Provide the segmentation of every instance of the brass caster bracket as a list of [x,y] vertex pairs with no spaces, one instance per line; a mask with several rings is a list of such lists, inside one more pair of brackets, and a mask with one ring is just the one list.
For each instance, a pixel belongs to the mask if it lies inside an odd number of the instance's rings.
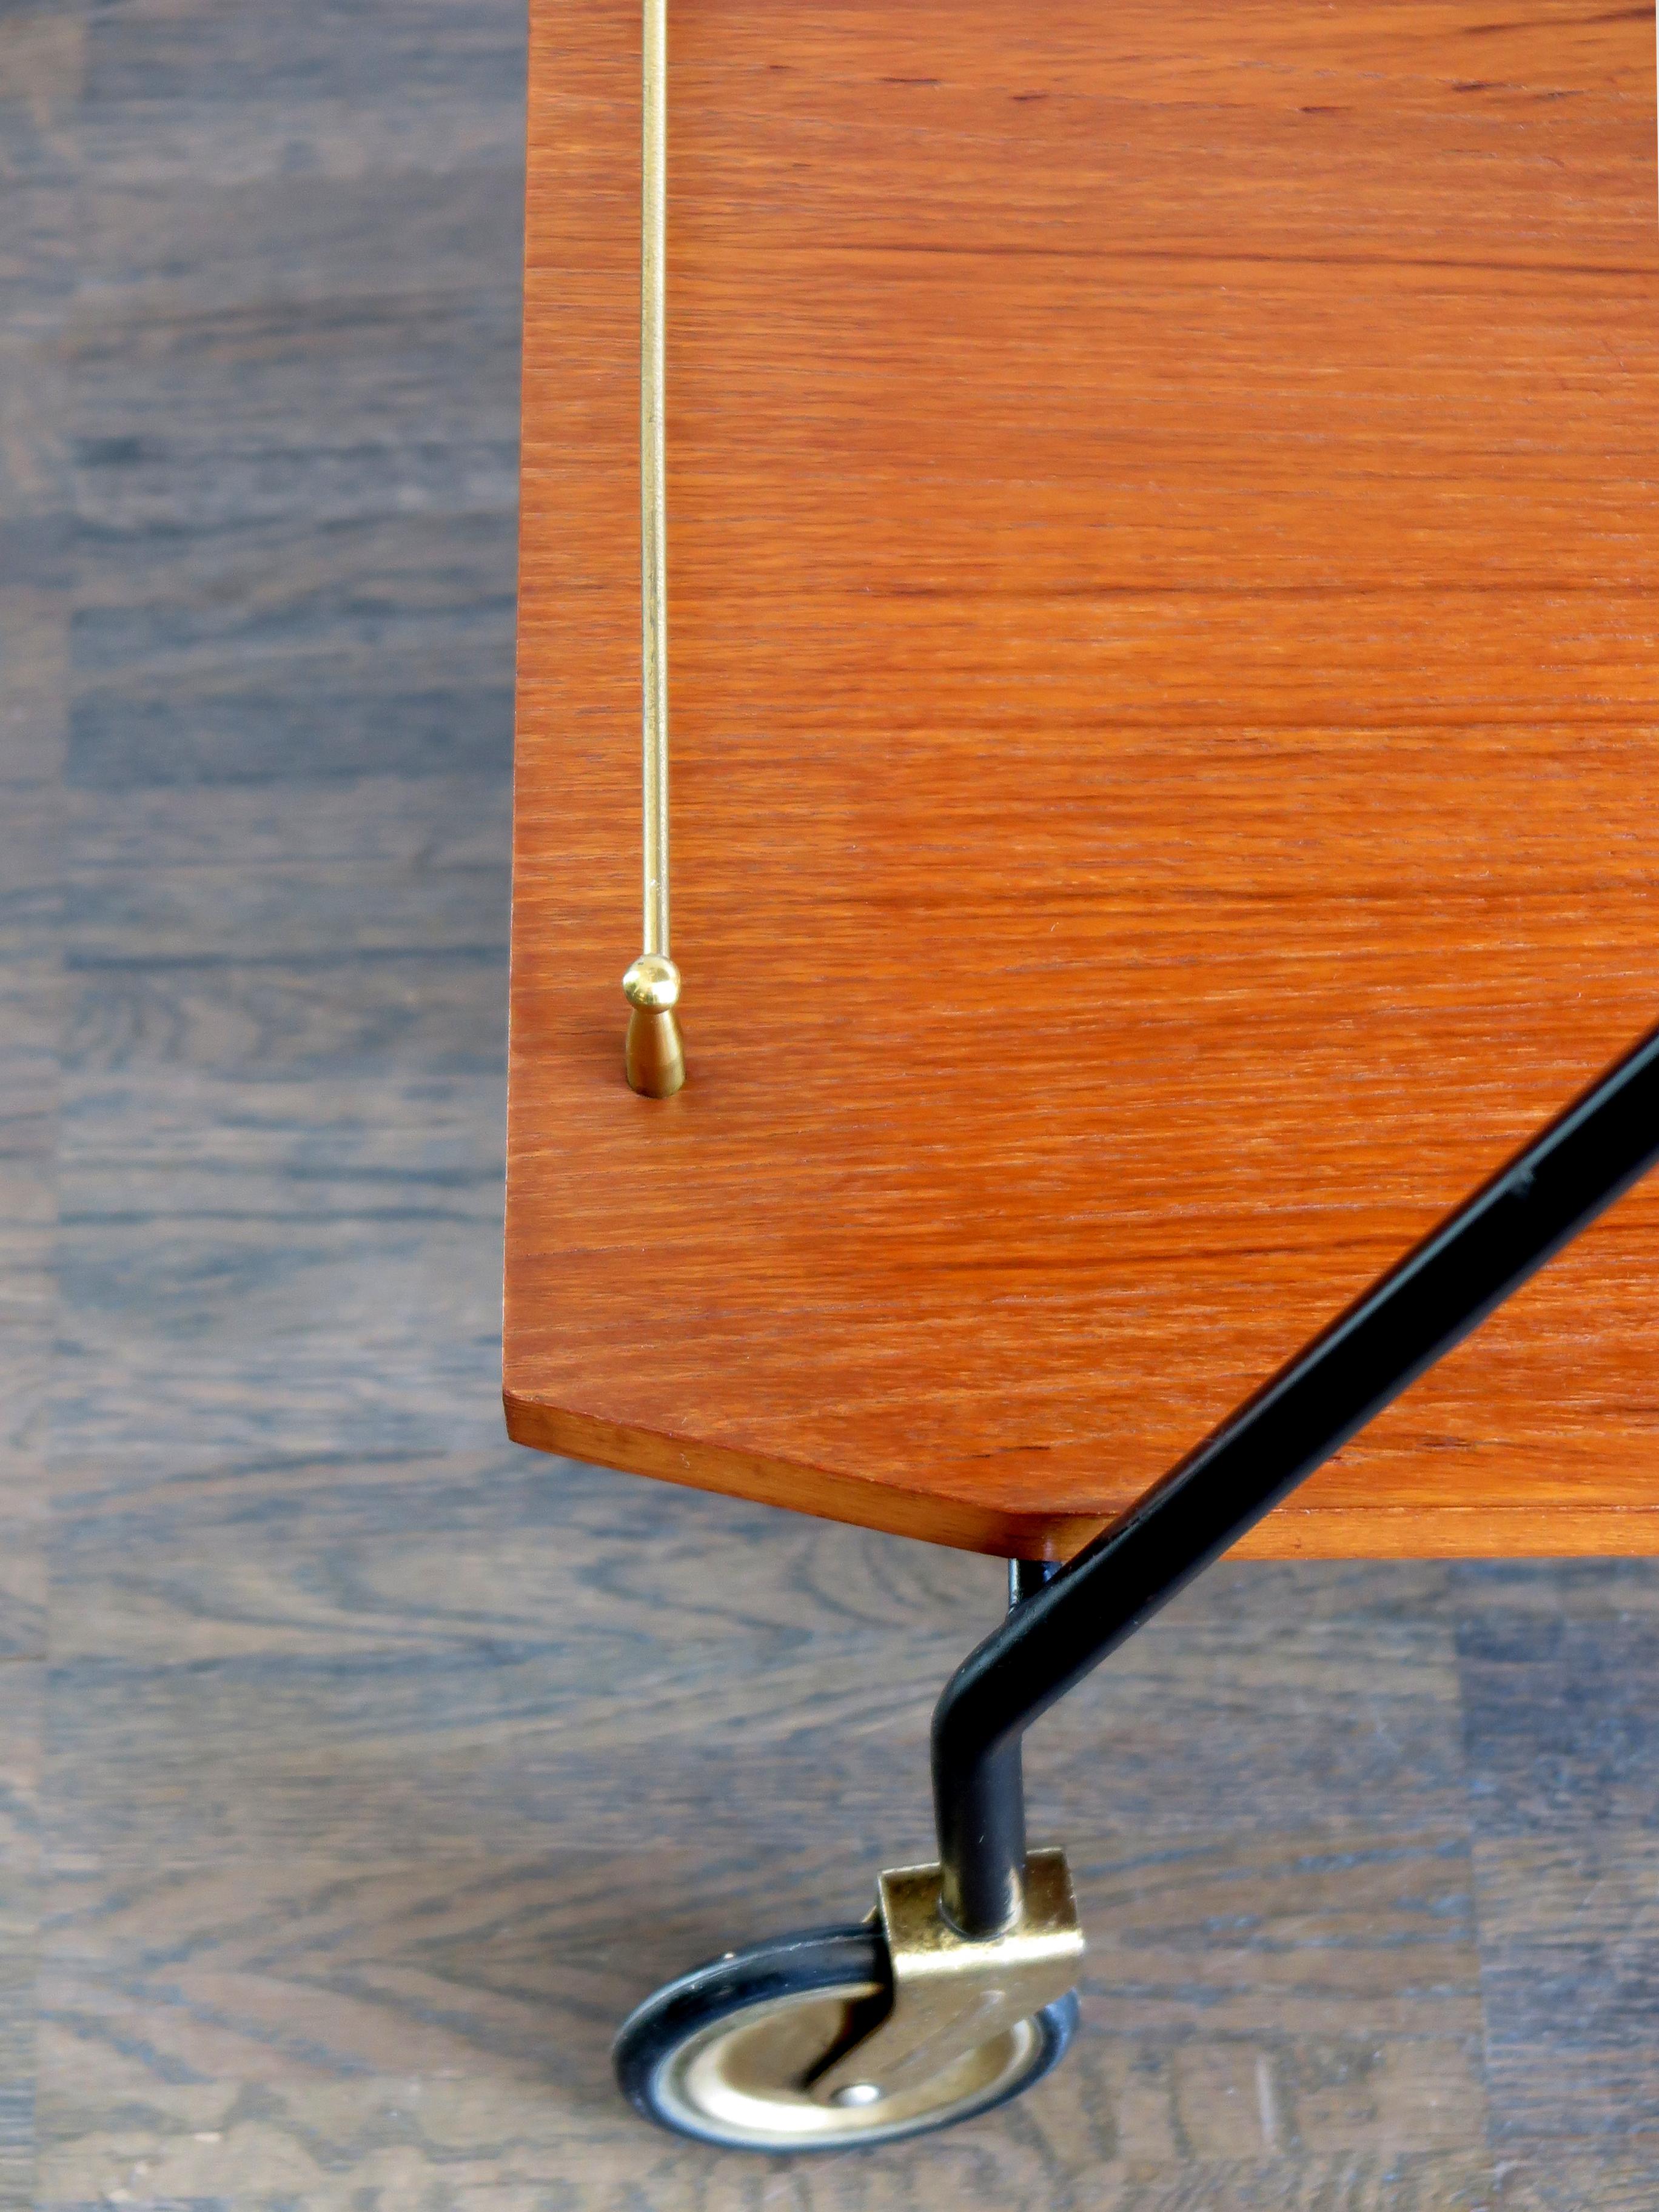
[[810,2081],[810,2094],[820,2104],[870,2106],[927,2080],[960,2057],[1015,2027],[1074,1987],[1085,1948],[1065,1854],[1058,1849],[1030,1853],[1025,1863],[1024,1899],[1020,1917],[1007,1931],[976,1941],[958,1934],[942,1916],[940,1868],[937,1865],[887,1870],[878,1876],[878,1910],[892,1963],[893,1999],[889,2013]]

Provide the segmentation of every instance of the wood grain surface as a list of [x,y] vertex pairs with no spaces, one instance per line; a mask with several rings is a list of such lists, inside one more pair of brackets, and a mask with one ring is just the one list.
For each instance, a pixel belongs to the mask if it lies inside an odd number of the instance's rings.
[[[669,1104],[636,1101],[621,1082],[618,975],[635,949],[637,860],[636,26],[629,0],[551,0],[533,10],[506,1385],[519,1440],[969,1547],[1064,1554],[1136,1494],[1654,1018],[1658,339],[1652,12],[1553,1],[1511,21],[1475,0],[1336,5],[844,5],[790,14],[736,0],[680,11],[671,36],[670,476],[677,920],[691,1080]],[[1659,1189],[1631,1199],[1248,1540],[1266,1554],[1621,1552],[1659,1547]]]

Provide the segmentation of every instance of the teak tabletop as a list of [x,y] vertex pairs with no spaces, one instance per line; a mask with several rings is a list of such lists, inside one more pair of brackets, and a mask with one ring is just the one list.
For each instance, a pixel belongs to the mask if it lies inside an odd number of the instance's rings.
[[[1659,353],[1652,9],[1559,0],[1508,14],[1470,0],[952,0],[782,9],[732,0],[670,8],[668,450],[677,955],[690,1081],[665,1103],[625,1087],[620,977],[639,945],[639,20],[634,0],[536,0],[532,60],[506,1376],[511,1433],[527,1444],[958,1546],[1036,1557],[1074,1551],[1655,1018],[1659,732],[1655,538]],[[1312,1555],[1659,1551],[1659,1187],[1635,1193],[1255,1531],[1249,1552]]]

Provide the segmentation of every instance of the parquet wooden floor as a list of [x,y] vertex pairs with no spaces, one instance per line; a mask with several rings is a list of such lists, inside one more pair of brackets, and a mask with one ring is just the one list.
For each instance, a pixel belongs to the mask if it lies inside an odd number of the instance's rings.
[[1034,1826],[1072,1846],[1094,1943],[1081,2046],[1028,2104],[932,2143],[812,2166],[723,2158],[645,2130],[613,2099],[605,2046],[620,2012],[663,1974],[751,1934],[862,1910],[876,1865],[927,1848],[922,1741],[934,1686],[997,1608],[993,1564],[517,1453],[501,1441],[495,1390],[523,46],[507,0],[302,0],[264,11],[194,0],[21,1],[0,12],[0,144],[8,172],[0,319],[0,2201],[210,2212],[949,2212],[969,2207],[1141,2212],[1647,2212],[1659,2193],[1659,1583],[1650,1565],[1230,1567],[1208,1578],[1034,1737]]

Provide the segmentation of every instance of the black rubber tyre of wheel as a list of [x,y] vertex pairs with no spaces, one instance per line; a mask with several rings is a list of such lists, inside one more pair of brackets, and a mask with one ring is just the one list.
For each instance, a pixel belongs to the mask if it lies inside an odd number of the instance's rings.
[[668,2090],[675,2063],[689,2047],[738,2016],[817,1993],[827,1997],[891,1987],[884,1939],[878,1927],[858,1924],[797,1932],[773,1938],[693,1970],[653,1992],[624,2021],[613,2048],[614,2073],[622,2093],[641,2115],[673,2132],[726,2148],[801,2153],[898,2142],[978,2117],[1024,2093],[1058,2063],[1070,2045],[1079,2019],[1076,1993],[1073,1991],[1032,2016],[1015,2078],[1000,2080],[944,2112],[884,2125],[874,2114],[858,2131],[782,2143],[726,2130],[716,2120],[702,2119]]

